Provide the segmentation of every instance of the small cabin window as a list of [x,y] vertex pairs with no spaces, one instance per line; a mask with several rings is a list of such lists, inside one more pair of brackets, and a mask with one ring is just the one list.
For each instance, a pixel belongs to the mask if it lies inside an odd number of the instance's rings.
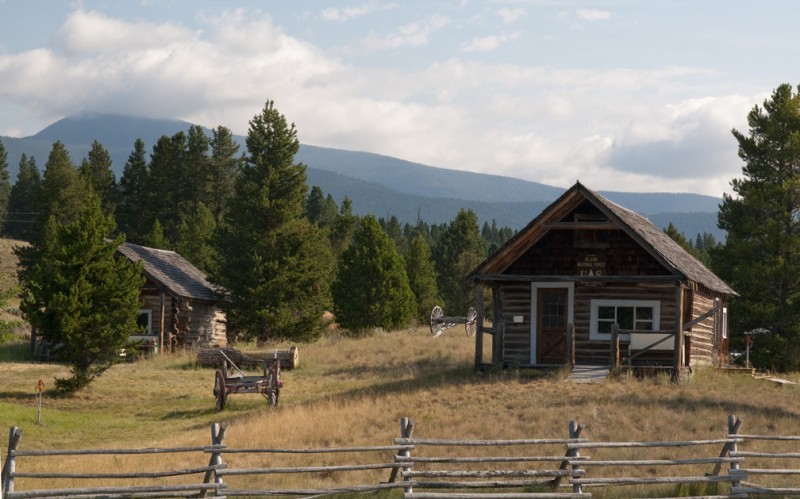
[[727,339],[728,333],[727,335],[728,321],[728,312],[727,307],[723,307],[722,310],[722,323],[721,327],[722,337],[723,339]]
[[148,309],[141,309],[137,318],[137,326],[144,331],[140,334],[147,335],[152,335],[152,311]]
[[[610,339],[611,328],[614,323],[618,324],[620,329],[644,331],[660,330],[660,302],[656,300],[592,300],[590,315],[590,339],[601,340]],[[621,339],[627,340],[629,335],[620,335]]]
[[[608,230],[579,229],[575,231],[574,240],[574,247],[581,249],[605,249],[610,247],[611,236],[611,232]],[[574,222],[579,223],[584,222],[591,223],[608,222],[608,218],[601,214],[594,214],[576,213],[574,216]]]

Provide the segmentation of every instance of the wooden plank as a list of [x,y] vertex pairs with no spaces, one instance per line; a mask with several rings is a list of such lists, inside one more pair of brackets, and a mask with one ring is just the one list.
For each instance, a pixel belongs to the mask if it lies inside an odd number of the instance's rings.
[[575,475],[571,470],[555,470],[436,470],[414,471],[402,472],[401,476],[410,478],[423,477],[430,478],[484,478],[507,477],[567,477]]
[[[605,460],[575,461],[574,464],[584,466],[661,466],[684,465],[702,464],[725,463],[742,462],[742,458],[730,458],[711,457],[707,458],[676,459],[646,460]],[[570,464],[573,464],[573,460],[569,460]]]
[[18,491],[10,493],[5,497],[8,499],[23,498],[56,497],[69,497],[79,495],[93,495],[120,494],[131,496],[141,493],[159,493],[182,492],[223,489],[227,487],[226,484],[212,484],[203,483],[199,484],[164,485],[144,486],[103,487],[56,489],[38,490]]
[[591,498],[591,494],[549,492],[551,493],[524,493],[522,492],[508,493],[446,493],[425,492],[421,493],[411,493],[405,494],[405,499],[503,499],[548,499]]
[[61,473],[39,472],[15,472],[13,477],[26,478],[49,479],[108,479],[131,478],[158,478],[203,473],[207,471],[220,470],[226,468],[227,464],[219,464],[219,465],[173,470],[149,472],[107,473]]
[[178,453],[191,452],[221,452],[225,447],[205,446],[194,446],[192,447],[160,448],[126,449],[93,449],[71,450],[17,450],[12,453],[16,456],[65,456],[72,455],[76,456],[81,455],[133,455],[156,454]]
[[567,448],[587,449],[590,448],[627,448],[672,447],[697,446],[715,444],[722,444],[736,442],[741,442],[743,438],[728,438],[724,439],[697,440],[681,441],[669,441],[633,442],[596,442],[566,443]]
[[712,483],[731,482],[739,479],[739,477],[724,475],[710,476],[685,476],[663,477],[621,477],[599,478],[576,478],[572,481],[582,485],[591,486],[630,485],[650,485],[663,484],[686,483]]
[[411,450],[415,446],[411,444],[402,444],[398,445],[376,446],[351,447],[331,448],[289,449],[291,448],[244,448],[240,449],[226,448],[217,451],[222,454],[266,453],[285,454],[317,454],[359,452],[398,451]]
[[351,465],[321,466],[293,467],[278,468],[276,467],[264,468],[239,468],[218,470],[216,474],[220,476],[235,475],[274,474],[308,473],[323,472],[352,471],[356,471],[398,468],[409,465],[402,463],[379,463],[375,464]]
[[[522,456],[518,457],[512,456],[492,456],[470,457],[412,457],[396,456],[396,461],[401,462],[426,463],[481,463],[504,462],[564,462],[565,456]],[[587,457],[572,459],[576,461],[590,459]]]
[[396,438],[395,443],[400,445],[405,444],[421,446],[491,446],[534,445],[556,444],[559,445],[574,445],[578,446],[579,443],[587,443],[590,441],[585,438],[571,439],[522,439],[500,440],[467,440],[445,439],[410,439]]
[[253,497],[274,496],[299,495],[308,496],[316,496],[360,492],[368,492],[403,488],[407,485],[403,482],[396,482],[371,485],[355,485],[341,486],[332,488],[304,489],[227,489],[223,492],[226,497],[239,496]]

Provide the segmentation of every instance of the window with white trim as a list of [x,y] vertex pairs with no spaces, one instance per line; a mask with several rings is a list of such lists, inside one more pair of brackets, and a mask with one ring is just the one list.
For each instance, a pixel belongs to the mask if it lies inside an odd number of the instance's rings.
[[[619,325],[619,329],[630,330],[660,330],[660,301],[656,300],[599,300],[591,300],[590,325],[590,339],[601,340],[610,339],[611,326],[615,323]],[[628,339],[629,334],[620,335],[620,339]]]
[[146,309],[140,309],[139,314],[137,318],[137,326],[145,331],[139,334],[147,335],[152,335],[152,310]]
[[722,333],[722,337],[723,339],[727,339],[728,317],[728,312],[727,307],[723,307],[722,310],[722,327],[721,325]]

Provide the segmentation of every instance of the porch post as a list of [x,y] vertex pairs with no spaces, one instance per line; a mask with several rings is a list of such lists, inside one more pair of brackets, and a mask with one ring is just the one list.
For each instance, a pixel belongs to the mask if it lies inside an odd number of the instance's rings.
[[678,283],[676,287],[676,317],[675,334],[673,360],[673,366],[676,378],[679,379],[683,365],[683,330],[684,316],[683,305],[684,289],[682,284]]
[[476,372],[480,370],[483,356],[483,325],[484,321],[483,298],[483,284],[478,282],[476,292],[476,310],[477,314],[476,319],[477,322],[476,327],[475,361],[475,368]]
[[495,284],[492,288],[493,318],[493,325],[492,360],[493,368],[502,368],[503,362],[504,324],[501,320],[500,304],[498,288]]

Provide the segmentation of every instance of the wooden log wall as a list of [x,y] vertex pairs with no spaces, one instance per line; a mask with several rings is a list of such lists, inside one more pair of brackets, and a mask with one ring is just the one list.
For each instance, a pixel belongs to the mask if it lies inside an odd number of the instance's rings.
[[[575,289],[575,307],[574,316],[575,326],[576,358],[587,360],[607,360],[609,353],[609,340],[596,340],[590,339],[590,325],[591,301],[596,299],[611,300],[660,300],[660,330],[674,330],[676,318],[675,293],[675,286],[649,286],[625,284],[611,284],[603,286],[588,286],[577,283]],[[628,341],[621,341],[621,350],[627,353]]]
[[[504,325],[503,361],[505,365],[510,366],[518,365],[523,366],[530,365],[531,347],[531,283],[519,283],[505,284],[499,287],[499,294],[501,315],[500,320]],[[523,322],[515,323],[514,316],[523,316]]]
[[[713,365],[718,362],[715,353],[715,316],[711,316],[693,326],[686,336],[690,337],[689,344],[689,361],[691,367],[703,367]],[[714,297],[695,291],[693,295],[691,314],[687,321],[700,316],[707,312],[715,306],[715,301]]]

